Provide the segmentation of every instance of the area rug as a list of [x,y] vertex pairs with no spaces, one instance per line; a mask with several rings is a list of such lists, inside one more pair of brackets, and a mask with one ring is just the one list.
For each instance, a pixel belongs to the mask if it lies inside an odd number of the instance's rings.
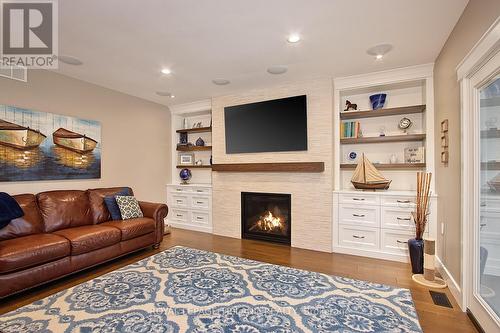
[[249,333],[272,332],[421,332],[410,291],[386,285],[327,275],[184,247],[174,247],[163,252],[28,305],[0,317],[0,333],[47,333],[76,332],[80,333],[117,332],[165,333],[178,332],[232,332]]

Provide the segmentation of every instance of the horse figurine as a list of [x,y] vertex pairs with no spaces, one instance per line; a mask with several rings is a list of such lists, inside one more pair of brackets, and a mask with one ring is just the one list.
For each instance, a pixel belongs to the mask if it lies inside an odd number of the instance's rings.
[[344,111],[349,111],[353,110],[356,111],[357,109],[357,104],[354,104],[352,103],[348,100],[346,100],[346,109],[345,107]]

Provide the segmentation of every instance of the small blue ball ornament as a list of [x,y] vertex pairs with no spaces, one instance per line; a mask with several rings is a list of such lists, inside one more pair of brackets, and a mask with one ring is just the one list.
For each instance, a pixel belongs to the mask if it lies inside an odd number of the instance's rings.
[[192,178],[192,174],[190,169],[185,168],[180,171],[179,175],[183,183],[184,184],[188,184],[188,181]]

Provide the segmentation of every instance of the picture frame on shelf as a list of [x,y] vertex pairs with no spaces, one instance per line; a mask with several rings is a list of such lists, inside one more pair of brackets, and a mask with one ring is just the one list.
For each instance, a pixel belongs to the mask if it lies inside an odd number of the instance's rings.
[[443,135],[441,138],[441,147],[443,148],[447,148],[448,146],[448,137],[447,135]]
[[445,151],[441,152],[441,162],[445,164],[447,164],[449,160],[449,155],[448,151]]
[[444,119],[441,123],[441,132],[444,133],[448,132],[448,119]]
[[182,153],[180,154],[179,155],[179,165],[194,165],[194,153]]

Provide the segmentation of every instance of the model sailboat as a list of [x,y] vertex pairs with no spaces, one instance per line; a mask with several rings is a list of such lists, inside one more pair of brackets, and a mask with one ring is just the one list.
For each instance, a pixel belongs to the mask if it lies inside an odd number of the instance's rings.
[[363,154],[361,159],[356,168],[352,177],[351,182],[356,189],[376,190],[379,189],[379,190],[388,189],[391,181],[386,179],[382,175],[367,158]]

